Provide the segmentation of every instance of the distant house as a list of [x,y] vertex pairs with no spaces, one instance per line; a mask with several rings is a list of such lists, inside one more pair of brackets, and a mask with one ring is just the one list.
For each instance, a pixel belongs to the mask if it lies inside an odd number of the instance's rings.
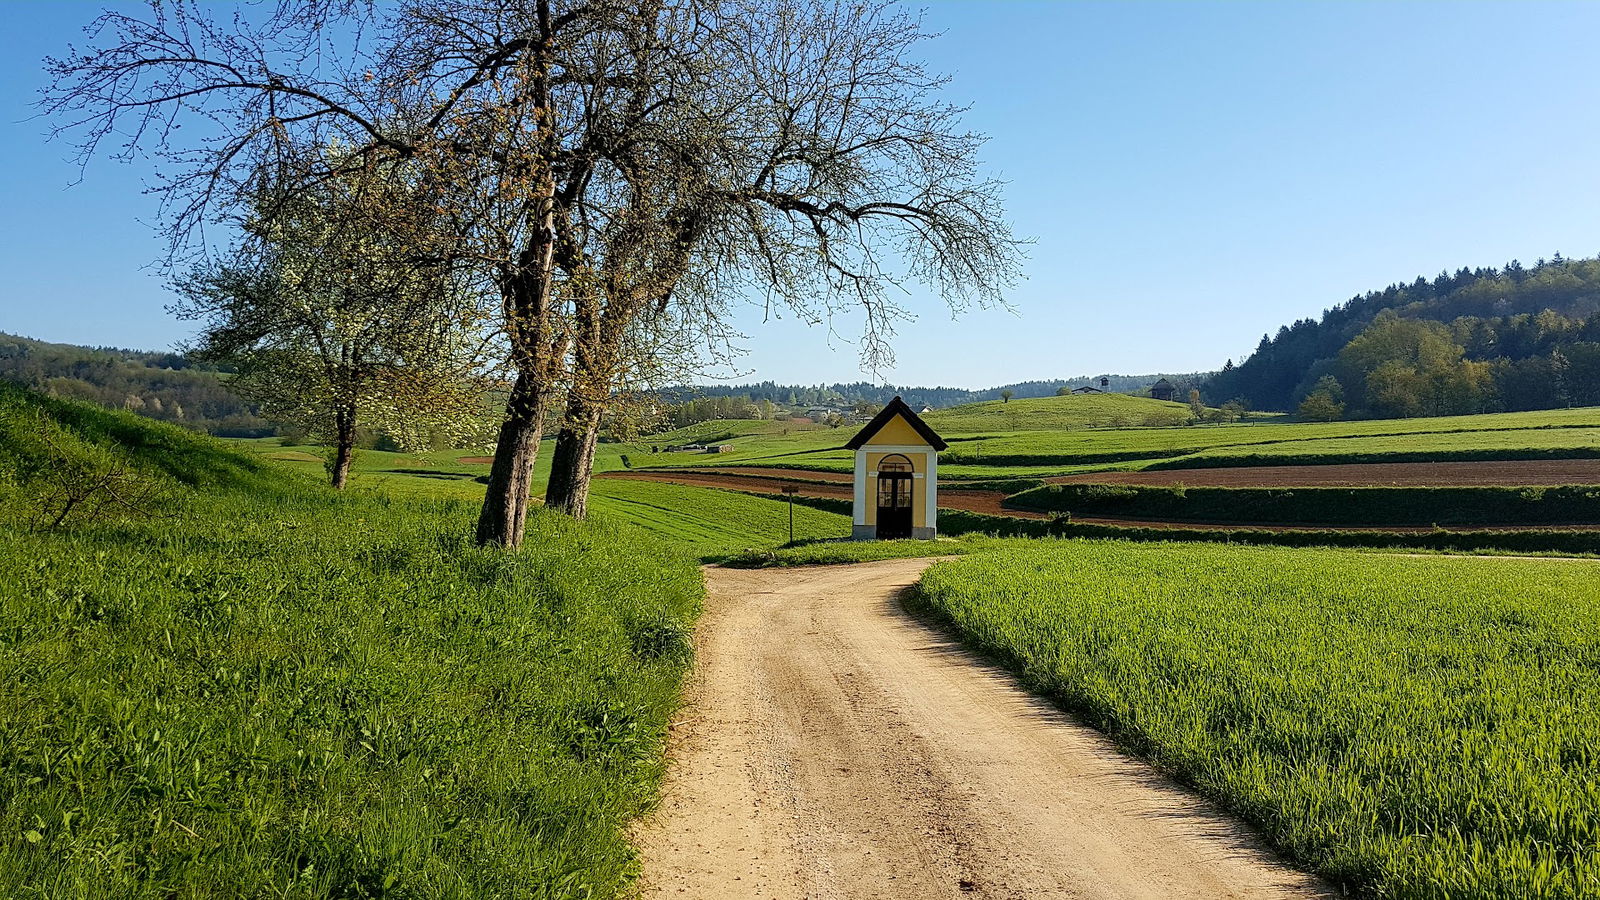
[[923,405],[919,411],[919,415],[924,415],[934,412],[933,408],[931,406]]
[[1083,386],[1072,389],[1071,394],[1095,394],[1104,393],[1101,389],[1091,386]]
[[1176,388],[1167,378],[1162,378],[1156,384],[1151,387],[1150,392],[1153,399],[1165,401],[1174,401],[1176,393]]
[[707,446],[704,452],[713,454],[724,453],[729,453],[735,450],[735,445],[727,444]]

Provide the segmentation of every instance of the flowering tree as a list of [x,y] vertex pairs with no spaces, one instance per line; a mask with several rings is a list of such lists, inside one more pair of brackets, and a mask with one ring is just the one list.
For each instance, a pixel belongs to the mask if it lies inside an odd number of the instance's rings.
[[248,219],[245,239],[226,261],[199,266],[178,280],[180,314],[202,322],[195,354],[238,366],[232,385],[239,393],[262,404],[269,419],[298,426],[331,449],[329,469],[334,488],[346,486],[359,425],[383,430],[409,449],[444,440],[454,446],[483,437],[489,370],[477,300],[443,261],[436,247],[438,207],[392,166],[371,166],[322,182],[318,190],[280,198],[270,185],[261,185],[258,207],[271,209],[271,215]]

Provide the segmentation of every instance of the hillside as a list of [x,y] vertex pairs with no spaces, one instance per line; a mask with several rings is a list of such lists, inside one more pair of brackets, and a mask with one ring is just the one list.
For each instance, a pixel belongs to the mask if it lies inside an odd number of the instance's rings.
[[1167,426],[1186,424],[1192,415],[1188,405],[1114,393],[1102,393],[979,402],[931,412],[923,417],[934,429],[954,435],[978,433],[1068,429],[1090,427]]
[[1600,404],[1600,259],[1567,260],[1558,255],[1527,268],[1515,261],[1501,268],[1462,269],[1364,294],[1326,311],[1320,320],[1304,319],[1282,327],[1275,336],[1264,336],[1254,354],[1237,365],[1230,363],[1205,384],[1207,402],[1243,397],[1253,408],[1290,411],[1319,390],[1328,396],[1319,409],[1323,417],[1358,416],[1397,417],[1525,410]]
[[255,407],[227,391],[220,368],[197,362],[180,353],[101,348],[45,342],[0,332],[0,379],[53,396],[87,401],[111,408],[127,409],[142,416],[222,436],[249,437],[274,434],[273,426],[258,415]]
[[[676,708],[702,582],[690,558],[635,529],[534,514],[525,548],[513,555],[471,545],[472,503],[422,501],[362,491],[342,496],[204,436],[132,415],[0,386],[0,742],[0,897],[238,897],[627,896],[636,868],[624,829],[654,798],[669,715]],[[118,491],[138,509],[108,502],[47,527],[66,490],[119,471]]]
[[928,406],[940,408],[1001,399],[1003,391],[1011,391],[1014,399],[1055,396],[1061,389],[1099,385],[1102,378],[1106,379],[1106,390],[1115,393],[1141,395],[1163,377],[1176,384],[1196,383],[1213,373],[1160,373],[1155,374],[1104,374],[1026,381],[978,389],[938,386],[899,385],[862,382],[819,385],[791,385],[772,382],[732,385],[681,385],[662,389],[662,394],[671,401],[680,403],[699,398],[739,398],[755,403],[766,401],[779,406],[795,408],[824,405],[849,405],[860,402],[882,405],[896,395],[915,407]]

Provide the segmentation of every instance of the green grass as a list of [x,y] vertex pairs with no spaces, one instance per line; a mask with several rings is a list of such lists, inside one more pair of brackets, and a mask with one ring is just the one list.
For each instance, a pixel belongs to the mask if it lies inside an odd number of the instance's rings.
[[932,412],[922,418],[940,434],[969,434],[995,431],[1058,430],[1093,427],[1171,426],[1185,424],[1191,417],[1191,411],[1186,404],[1112,393],[1101,393],[972,403]]
[[733,568],[765,568],[862,563],[892,559],[935,557],[976,553],[999,545],[996,539],[980,534],[970,534],[935,540],[851,541],[847,540],[821,541],[767,551],[749,551],[733,555],[723,560],[722,565]]
[[[486,462],[462,462],[463,459],[486,458],[491,451],[480,449],[448,449],[416,453],[358,450],[354,458],[350,486],[351,492],[430,499],[482,500],[484,485],[477,479],[487,477],[491,466]],[[314,480],[326,480],[324,465],[325,449],[315,445],[286,444],[276,438],[235,440],[228,442],[253,454],[275,467],[296,472]],[[649,450],[633,444],[603,443],[596,447],[595,470],[600,472],[624,469],[620,457],[627,454],[632,462]],[[535,468],[535,481],[541,485],[548,479],[554,441],[544,441]]]
[[[1600,407],[1452,417],[1319,423],[1287,422],[1277,418],[1247,423],[1174,427],[1085,427],[1086,417],[1071,415],[1071,404],[1087,400],[1161,405],[1156,401],[1113,394],[957,406],[927,417],[951,445],[941,456],[940,475],[949,479],[1043,476],[1115,469],[1208,467],[1222,465],[1280,465],[1383,461],[1600,457]],[[723,454],[649,454],[632,456],[634,467],[733,465],[773,466],[807,471],[851,471],[853,455],[838,448],[855,432],[852,427],[777,434],[769,423],[714,423],[735,432],[750,424],[748,433],[725,440],[735,451]],[[1033,405],[1044,405],[1036,414],[1029,412]]]
[[1254,464],[1284,464],[1380,460],[1384,458],[1451,459],[1466,451],[1483,450],[1485,458],[1513,458],[1518,451],[1526,451],[1531,459],[1557,450],[1588,450],[1600,455],[1600,408],[1476,416],[1327,423],[1267,423],[1143,429],[1023,432],[967,438],[957,435],[940,463],[1005,467],[1051,467],[1135,461],[1177,468],[1207,464],[1210,457],[1232,457],[1232,464],[1251,464],[1246,457],[1258,457]]
[[[601,897],[627,894],[636,864],[624,829],[655,797],[668,718],[676,707],[702,584],[691,558],[629,526],[535,514],[524,550],[509,553],[470,546],[474,504],[399,498],[368,492],[343,497],[204,438],[126,415],[9,392],[0,402],[0,566],[0,897]],[[56,439],[119,459],[170,489],[155,517],[127,515],[53,532],[17,527],[35,485],[30,418],[38,408],[65,426]]]
[[[769,550],[789,541],[789,508],[786,502],[734,492],[642,481],[597,479],[592,483],[590,507],[594,516],[606,521],[627,523],[693,555],[710,560],[749,550]],[[802,541],[847,537],[851,529],[851,517],[797,503],[794,507],[795,540]]]
[[920,600],[976,645],[1001,656],[1035,686],[1259,826],[1271,841],[1309,868],[1371,897],[1589,897],[1600,895],[1600,689],[1595,673],[1600,654],[1600,564],[1587,561],[1400,557],[1342,551],[1077,541],[1018,541],[1003,549],[935,565],[923,578]]
[[[679,551],[696,558],[715,559],[740,551],[773,549],[789,541],[787,504],[778,500],[733,492],[630,480],[597,479],[592,483],[590,509],[598,521],[634,526]],[[487,473],[488,464],[459,462],[479,455],[477,451],[449,450],[417,454],[362,451],[355,458],[350,493],[370,498],[456,499],[473,503],[481,501],[484,486],[474,479]],[[314,446],[286,446],[274,440],[238,442],[273,466],[312,478],[322,478],[322,449]],[[849,516],[797,504],[795,512],[795,539],[814,540],[849,536]],[[601,444],[596,459],[596,471],[622,470],[621,455],[639,453],[639,445]],[[534,473],[540,486],[549,476],[551,441],[544,444]]]

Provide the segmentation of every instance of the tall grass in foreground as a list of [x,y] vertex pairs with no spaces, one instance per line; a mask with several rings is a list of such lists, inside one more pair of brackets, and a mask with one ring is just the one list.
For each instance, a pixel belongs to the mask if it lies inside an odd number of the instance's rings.
[[[623,893],[635,865],[622,828],[654,798],[666,725],[689,659],[689,628],[703,588],[692,562],[632,529],[578,524],[554,515],[535,515],[524,550],[511,554],[471,547],[472,505],[333,496],[194,438],[189,451],[223,472],[238,468],[253,489],[175,490],[159,515],[90,523],[69,530],[37,531],[0,520],[0,897],[590,897]],[[145,434],[106,439],[102,448],[137,460],[140,442],[181,439],[160,425]],[[0,493],[25,500],[20,467],[0,453]],[[104,433],[74,426],[73,433],[93,442]]]
[[1308,867],[1367,896],[1431,898],[1600,897],[1600,601],[1600,564],[1585,561],[1406,558],[1340,551],[1074,541],[1018,542],[1008,548],[935,565],[924,576],[919,599],[973,642],[1011,662],[1029,682],[1261,827],[1272,841]]

